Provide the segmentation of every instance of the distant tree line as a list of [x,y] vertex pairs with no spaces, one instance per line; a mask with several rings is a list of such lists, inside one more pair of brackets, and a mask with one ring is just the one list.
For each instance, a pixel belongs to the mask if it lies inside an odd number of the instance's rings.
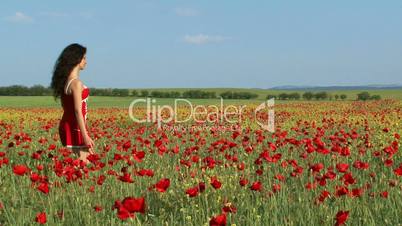
[[[177,91],[167,91],[151,90],[151,91],[143,89],[139,90],[135,90],[119,88],[90,88],[91,95],[96,96],[116,96],[125,97],[129,96],[138,97],[171,98],[182,98],[205,99],[212,99],[221,97],[224,99],[254,99],[258,97],[258,94],[250,92],[238,91],[225,91],[218,94],[212,91],[207,91],[194,89],[181,92]],[[269,94],[265,97],[268,99],[274,98],[280,100],[298,100],[302,99],[307,100],[339,100],[337,99],[345,100],[348,96],[345,94],[338,94],[332,95],[324,91],[316,92],[312,92],[308,91],[301,94],[298,92],[285,93],[285,92],[275,95],[273,94]],[[0,87],[0,96],[50,96],[54,93],[51,88],[40,85],[35,85],[30,87],[19,85],[11,85],[13,86]],[[381,99],[381,95],[371,95],[367,92],[362,92],[357,94],[357,100],[377,100]]]
[[90,95],[97,96],[121,96],[123,97],[130,96],[130,93],[128,89],[110,88],[90,88]]
[[[217,94],[216,92],[199,90],[187,90],[182,92],[176,91],[142,90],[135,90],[119,88],[90,88],[90,95],[97,96],[116,96],[125,97],[129,96],[138,97],[170,98],[187,98],[206,99],[210,99],[217,98],[221,97],[225,99],[251,99],[259,97],[257,94],[249,92],[241,92],[227,91]],[[49,87],[45,87],[41,85],[35,85],[30,87],[19,85],[11,85],[13,86],[0,87],[0,96],[49,96],[53,95],[53,90]]]
[[358,93],[357,96],[357,100],[363,100],[361,101],[372,100],[380,100],[381,98],[381,96],[379,95],[371,95],[367,92],[366,91],[364,92]]
[[226,91],[219,94],[215,92],[211,91],[195,90],[191,90],[183,91],[182,93],[177,91],[156,91],[156,90],[149,92],[146,90],[141,90],[141,91],[138,96],[140,97],[144,97],[167,98],[182,98],[205,99],[212,99],[221,97],[224,99],[253,99],[258,97],[258,95],[254,93],[248,92],[242,92]]
[[274,98],[280,100],[298,100],[302,99],[307,100],[333,100],[331,99],[339,100],[337,99],[345,100],[348,96],[344,94],[339,94],[331,95],[324,91],[314,93],[309,91],[310,92],[305,92],[301,94],[297,92],[287,93],[279,93],[278,95],[268,94],[266,98],[269,99]]
[[11,85],[13,86],[1,87],[0,88],[0,96],[48,96],[53,94],[52,90],[48,87],[45,87],[41,85],[36,85],[29,87],[24,86],[20,85]]
[[254,99],[258,97],[258,95],[254,93],[246,92],[237,92],[227,91],[220,94],[220,96],[224,99]]

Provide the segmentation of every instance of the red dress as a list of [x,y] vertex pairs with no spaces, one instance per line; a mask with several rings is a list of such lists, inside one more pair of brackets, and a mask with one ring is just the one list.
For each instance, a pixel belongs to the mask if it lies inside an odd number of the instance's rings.
[[[83,137],[76,118],[74,110],[74,100],[72,94],[67,95],[64,91],[61,96],[61,102],[64,112],[61,120],[59,124],[59,134],[61,139],[61,143],[68,148],[80,148],[87,147],[84,142]],[[85,126],[88,134],[88,128],[86,124],[87,114],[87,102],[89,95],[89,88],[84,85],[84,89],[82,91],[82,113],[84,120]],[[68,88],[71,83],[73,79],[67,84],[66,91]]]

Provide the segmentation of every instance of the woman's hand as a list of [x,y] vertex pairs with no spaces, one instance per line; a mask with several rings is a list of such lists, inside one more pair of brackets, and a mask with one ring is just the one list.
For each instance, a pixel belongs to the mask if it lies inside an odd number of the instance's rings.
[[95,143],[94,142],[90,137],[91,136],[88,135],[84,136],[84,142],[87,147],[89,147],[89,152],[90,154],[94,154],[95,153],[94,150]]

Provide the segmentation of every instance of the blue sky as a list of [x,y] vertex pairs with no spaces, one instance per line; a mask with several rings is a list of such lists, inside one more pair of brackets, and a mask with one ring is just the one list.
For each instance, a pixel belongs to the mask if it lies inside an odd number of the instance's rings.
[[78,42],[88,47],[88,68],[80,74],[86,86],[95,87],[143,88],[166,87],[227,87],[266,88],[283,85],[354,85],[377,84],[402,84],[402,0],[339,0],[335,1],[309,0],[285,1],[259,0],[251,1],[229,0],[182,1],[130,0],[106,1],[2,0],[0,11],[0,86],[18,84],[30,86],[36,84],[49,85],[54,62],[64,47],[71,43]]

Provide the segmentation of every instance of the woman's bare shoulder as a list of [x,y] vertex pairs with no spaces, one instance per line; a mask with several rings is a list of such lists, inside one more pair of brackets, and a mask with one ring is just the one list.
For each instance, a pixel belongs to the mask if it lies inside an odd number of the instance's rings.
[[83,85],[82,81],[78,79],[74,79],[71,83],[71,88],[72,92],[74,90],[78,90],[82,89]]

